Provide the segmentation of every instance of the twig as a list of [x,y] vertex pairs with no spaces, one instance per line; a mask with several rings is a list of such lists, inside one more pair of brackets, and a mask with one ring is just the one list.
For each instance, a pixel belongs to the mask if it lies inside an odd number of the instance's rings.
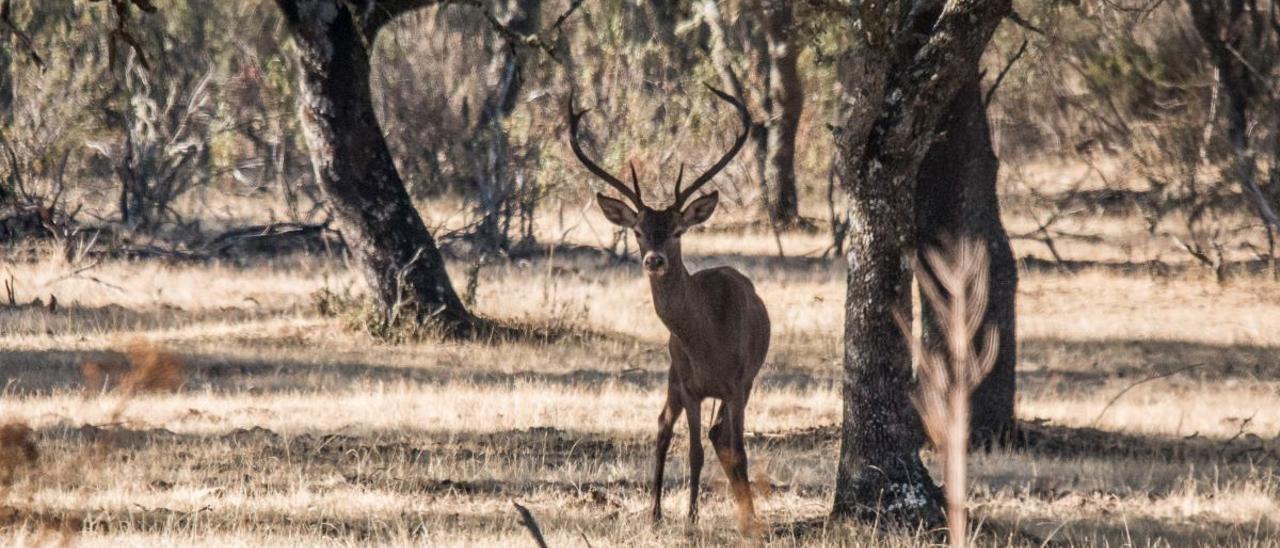
[[1183,372],[1205,366],[1208,363],[1197,363],[1150,376],[1130,384],[1113,396],[1094,419],[1092,426],[1096,428],[1104,415],[1119,399],[1129,391],[1137,386],[1156,380],[1174,375]]
[[[557,40],[544,41],[538,32],[526,35],[512,29],[505,23],[501,21],[488,5],[480,0],[454,0],[453,3],[470,6],[479,10],[493,29],[505,39],[512,47],[523,46],[541,50],[550,58],[558,64],[564,63],[557,55],[552,44]],[[584,0],[575,0],[556,20],[550,30],[555,31],[558,40],[561,25],[586,1]]]
[[1026,52],[1030,40],[1024,39],[1021,45],[1015,54],[1011,57],[1003,68],[998,74],[992,85],[987,92],[983,102],[984,109],[988,108],[995,95],[998,88],[1013,66]]
[[1022,16],[1018,12],[1011,9],[1006,18],[1017,25],[1036,34],[1045,35],[1045,32],[1041,29],[1037,27]]
[[549,548],[544,538],[539,526],[531,512],[527,508],[512,500],[512,503],[520,515],[520,524],[528,529],[536,544],[541,548]]

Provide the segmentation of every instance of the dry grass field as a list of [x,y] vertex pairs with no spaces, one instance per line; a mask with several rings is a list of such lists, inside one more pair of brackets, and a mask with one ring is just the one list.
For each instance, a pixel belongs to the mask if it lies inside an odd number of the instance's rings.
[[[341,258],[294,256],[221,263],[110,262],[72,265],[53,252],[5,260],[0,277],[12,279],[19,304],[40,297],[45,305],[0,309],[0,420],[13,427],[1,432],[0,466],[12,471],[0,510],[6,544],[147,545],[532,545],[511,502],[530,508],[552,546],[740,545],[723,475],[713,461],[706,466],[702,521],[689,527],[683,516],[687,490],[681,422],[668,469],[667,522],[654,529],[647,513],[651,445],[666,374],[665,336],[638,268],[567,246],[551,256],[487,266],[480,274],[475,308],[485,316],[555,328],[557,338],[384,344],[316,312],[318,292],[359,292],[360,282]],[[1262,273],[1238,273],[1223,285],[1142,229],[1140,220],[1101,214],[1076,216],[1070,229],[1105,237],[1061,242],[1070,270],[1028,260],[1021,272],[1019,413],[1028,437],[1022,450],[977,453],[971,462],[973,514],[982,545],[1151,546],[1280,546],[1280,284]],[[844,283],[841,264],[819,260],[825,235],[784,234],[782,259],[773,235],[732,230],[723,218],[684,239],[693,268],[730,263],[753,278],[774,319],[774,345],[748,411],[748,449],[769,545],[917,545],[931,541],[921,534],[877,535],[869,528],[820,522],[831,503],[839,416],[839,354]],[[169,352],[186,372],[177,391],[112,388],[130,353]],[[604,222],[589,211],[585,220],[545,232],[570,243],[597,245],[608,237]],[[1014,234],[1036,228],[1020,207],[1005,207]],[[1017,240],[1018,257],[1048,257],[1040,243]],[[1153,258],[1174,265],[1157,271],[1137,265]],[[453,264],[455,284],[464,284],[466,264]],[[35,462],[22,450],[24,438],[34,442]]]

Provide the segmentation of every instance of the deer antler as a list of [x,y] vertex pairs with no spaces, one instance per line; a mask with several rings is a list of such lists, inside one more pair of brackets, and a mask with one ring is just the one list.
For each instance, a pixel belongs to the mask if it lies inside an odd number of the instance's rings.
[[678,210],[689,197],[712,178],[728,164],[740,150],[745,143],[751,129],[751,120],[745,105],[732,96],[708,84],[704,84],[712,92],[735,107],[743,123],[742,133],[738,137],[728,152],[710,168],[692,182],[688,189],[680,190],[680,182],[683,172],[683,164],[681,168],[681,174],[677,181],[675,206]]
[[580,120],[590,109],[575,112],[573,108],[573,98],[571,94],[567,107],[569,118],[569,134],[571,148],[581,163],[593,174],[608,184],[631,201],[638,208],[644,207],[639,184],[635,174],[634,165],[631,166],[632,178],[634,190],[629,188],[620,180],[596,164],[584,153],[578,141],[578,129]]

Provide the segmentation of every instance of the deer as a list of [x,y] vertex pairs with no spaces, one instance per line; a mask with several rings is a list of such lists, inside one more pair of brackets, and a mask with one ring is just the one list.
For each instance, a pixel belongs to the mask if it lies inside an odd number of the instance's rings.
[[734,107],[742,122],[742,130],[729,150],[721,158],[683,190],[684,164],[675,180],[674,203],[660,210],[645,204],[634,167],[631,163],[631,188],[595,163],[582,149],[578,138],[581,119],[588,110],[574,112],[572,96],[568,103],[569,138],[572,151],[587,170],[627,199],[629,203],[598,192],[595,201],[609,223],[634,231],[657,316],[669,332],[668,347],[670,362],[666,400],[659,415],[652,476],[652,522],[661,523],[664,470],[676,422],[684,412],[689,430],[689,523],[697,522],[701,470],[704,458],[701,437],[701,404],[706,398],[721,400],[708,436],[730,485],[737,506],[739,523],[745,530],[754,526],[754,508],[744,441],[744,417],[754,380],[764,363],[769,348],[771,325],[765,304],[746,275],[726,265],[690,273],[682,261],[681,238],[685,231],[707,221],[718,207],[719,193],[715,190],[689,200],[736,156],[746,141],[752,124],[745,106],[739,100],[707,84],[711,92]]

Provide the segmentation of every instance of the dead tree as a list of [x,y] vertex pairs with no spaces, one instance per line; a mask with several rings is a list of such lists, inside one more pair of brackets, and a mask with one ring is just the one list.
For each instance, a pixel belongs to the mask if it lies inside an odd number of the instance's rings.
[[905,8],[897,2],[859,4],[854,44],[840,65],[840,79],[851,109],[837,137],[838,169],[849,198],[850,218],[844,356],[843,422],[833,510],[835,516],[862,516],[911,523],[941,521],[941,493],[918,457],[923,438],[919,417],[909,401],[912,379],[909,351],[893,319],[894,311],[909,311],[912,281],[908,260],[916,251],[915,195],[917,174],[946,110],[977,64],[997,25],[1010,10],[1010,0],[950,0],[915,0]]

